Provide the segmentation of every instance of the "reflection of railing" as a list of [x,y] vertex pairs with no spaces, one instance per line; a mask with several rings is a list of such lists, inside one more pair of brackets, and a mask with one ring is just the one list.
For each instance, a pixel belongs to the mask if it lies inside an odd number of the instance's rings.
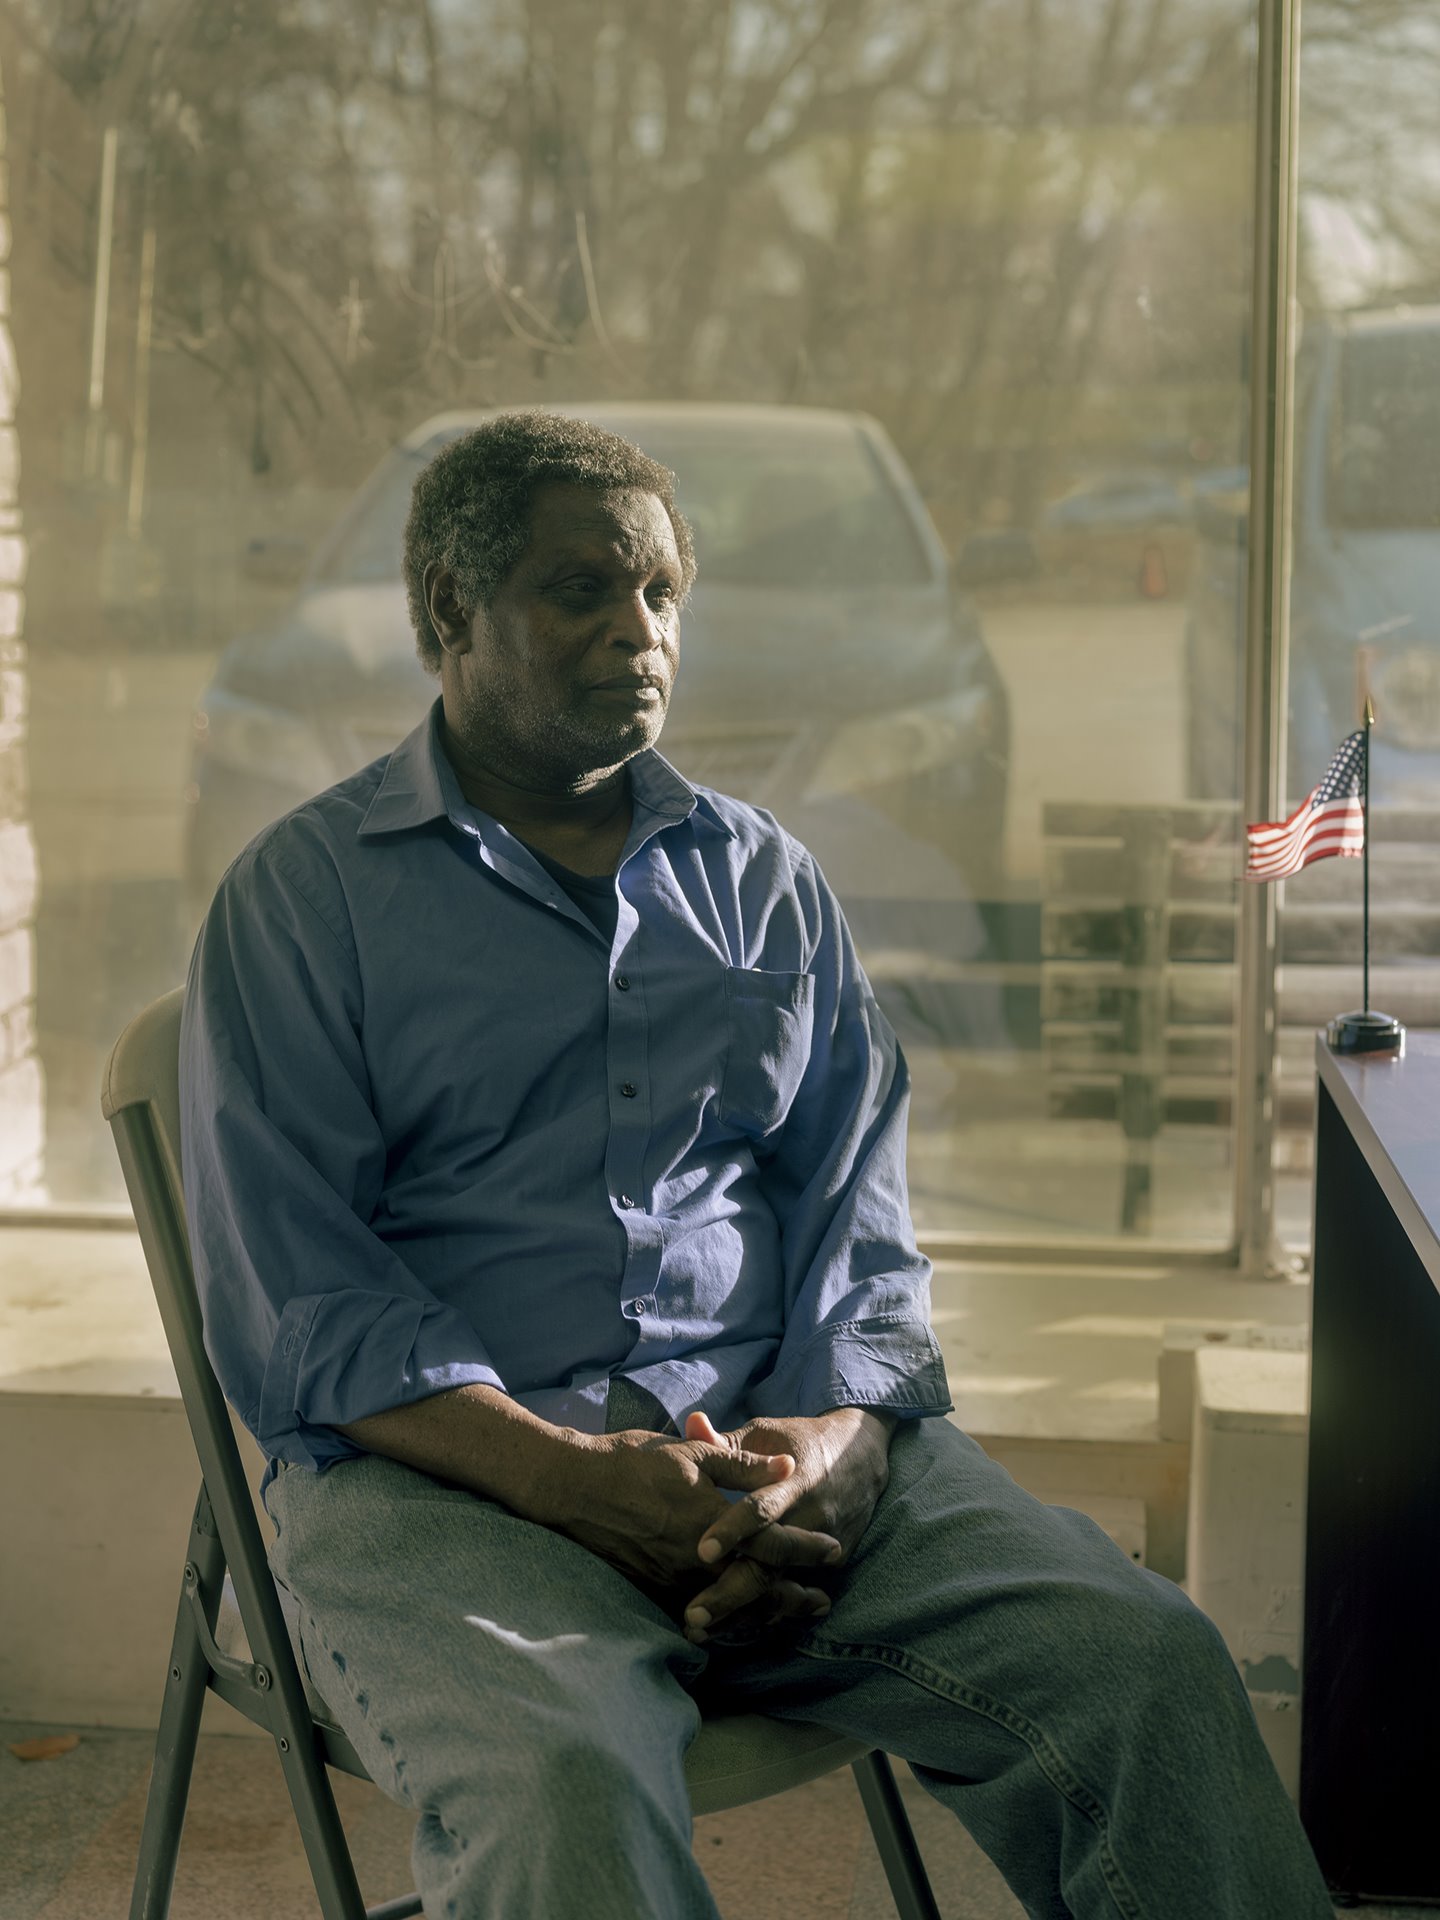
[[[1149,1221],[1153,1143],[1165,1123],[1230,1124],[1235,1082],[1236,933],[1241,862],[1239,813],[1232,804],[1154,807],[1055,802],[1044,807],[1041,1000],[1042,1048],[1050,1115],[1119,1122],[1127,1144],[1120,1226],[1143,1232]],[[1277,1112],[1282,1125],[1309,1130],[1313,1094],[1313,1032],[1331,1016],[1359,1003],[1360,894],[1358,862],[1333,860],[1309,867],[1287,890],[1281,922],[1278,986]],[[1440,1026],[1440,873],[1433,854],[1440,811],[1379,811],[1374,816],[1372,847],[1372,998],[1409,1025]]]

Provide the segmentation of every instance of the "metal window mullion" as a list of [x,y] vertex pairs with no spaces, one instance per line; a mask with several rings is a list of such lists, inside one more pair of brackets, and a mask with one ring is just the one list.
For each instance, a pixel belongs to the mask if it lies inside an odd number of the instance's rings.
[[[1253,250],[1248,545],[1243,727],[1244,817],[1250,821],[1278,819],[1284,803],[1294,411],[1293,392],[1296,267],[1300,0],[1260,0]],[[1242,883],[1238,941],[1240,996],[1238,1031],[1234,1211],[1236,1261],[1243,1273],[1279,1272],[1274,1225],[1274,1108],[1278,902],[1275,886]]]

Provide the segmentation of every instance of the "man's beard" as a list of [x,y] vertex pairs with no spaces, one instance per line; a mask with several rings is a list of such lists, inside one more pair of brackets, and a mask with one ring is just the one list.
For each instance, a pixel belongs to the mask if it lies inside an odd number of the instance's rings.
[[585,711],[582,695],[571,708],[534,714],[529,725],[516,728],[509,723],[512,715],[525,715],[525,704],[512,689],[496,689],[489,697],[477,701],[465,712],[466,733],[498,772],[503,772],[505,761],[540,787],[560,789],[574,787],[618,768],[657,742],[668,710],[668,689],[661,703],[647,704],[628,714],[609,716],[598,710]]

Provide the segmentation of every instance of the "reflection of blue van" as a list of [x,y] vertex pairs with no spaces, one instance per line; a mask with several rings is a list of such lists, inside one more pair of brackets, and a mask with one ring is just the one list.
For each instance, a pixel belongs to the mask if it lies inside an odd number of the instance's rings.
[[[1307,323],[1298,359],[1287,793],[1291,805],[1316,782],[1341,738],[1356,725],[1367,678],[1377,711],[1371,778],[1377,805],[1440,804],[1440,306],[1359,313]],[[1235,797],[1240,791],[1246,484],[1241,470],[1230,485],[1196,490],[1195,522],[1200,539],[1187,635],[1190,792],[1197,797]]]

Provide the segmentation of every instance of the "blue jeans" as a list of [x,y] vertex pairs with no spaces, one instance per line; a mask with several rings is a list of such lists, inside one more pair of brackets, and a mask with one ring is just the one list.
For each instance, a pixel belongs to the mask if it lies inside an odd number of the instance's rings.
[[891,1481],[852,1560],[829,1576],[834,1606],[824,1622],[749,1645],[692,1647],[669,1611],[574,1541],[410,1469],[377,1457],[279,1475],[268,1491],[274,1570],[301,1602],[303,1655],[310,1675],[381,1788],[418,1812],[413,1866],[427,1915],[440,1919],[716,1920],[716,1909],[692,1853],[683,1757],[705,1706],[757,1711],[833,1727],[908,1760],[919,1783],[962,1820],[1037,1920],[1329,1920],[1333,1909],[1296,1816],[1269,1761],[1239,1677],[1215,1629],[1170,1582],[1137,1567],[1085,1516],[1037,1503],[948,1420],[902,1422],[891,1444]]

